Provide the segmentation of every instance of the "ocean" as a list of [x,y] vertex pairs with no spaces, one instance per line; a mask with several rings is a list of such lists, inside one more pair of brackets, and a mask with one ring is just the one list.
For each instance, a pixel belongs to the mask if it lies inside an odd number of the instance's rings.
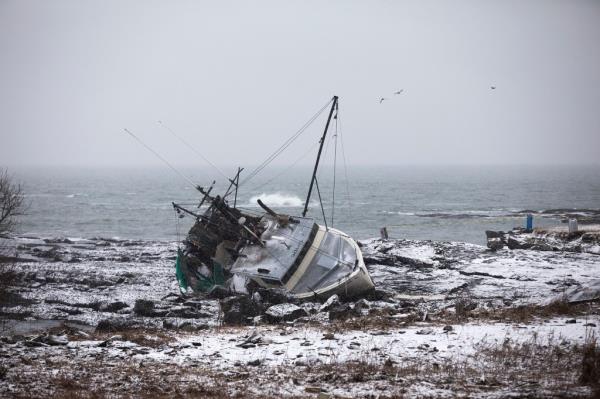
[[[485,230],[507,230],[526,223],[522,210],[572,209],[600,208],[600,166],[578,167],[554,166],[550,167],[516,166],[413,166],[349,167],[347,171],[338,165],[332,223],[333,174],[331,165],[320,169],[318,183],[328,223],[358,239],[377,237],[381,227],[386,226],[391,238],[455,241],[485,244]],[[22,183],[29,207],[19,228],[19,234],[47,237],[116,237],[126,239],[181,240],[193,222],[191,217],[177,218],[172,206],[172,200],[197,211],[200,194],[186,181],[166,167],[135,168],[49,168],[11,168],[10,173]],[[272,168],[241,186],[236,205],[252,212],[260,212],[255,199],[262,198],[265,203],[278,211],[297,215],[301,213],[309,185],[312,167],[299,166],[290,169]],[[223,193],[228,183],[217,172],[209,169],[188,167],[180,170],[193,181],[205,186],[214,178],[218,180],[213,193]],[[561,216],[557,214],[534,217],[534,226],[552,226],[561,224]],[[323,219],[316,188],[312,194],[308,216],[314,216],[322,225]],[[242,182],[252,168],[242,173]],[[235,167],[221,169],[234,173]]]

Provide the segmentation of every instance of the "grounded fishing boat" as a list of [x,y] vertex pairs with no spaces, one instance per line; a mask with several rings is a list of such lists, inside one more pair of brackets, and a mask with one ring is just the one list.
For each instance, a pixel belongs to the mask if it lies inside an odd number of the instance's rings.
[[[317,172],[323,146],[332,117],[337,119],[338,99],[337,95],[331,99],[331,107],[320,145],[302,216],[295,216],[277,213],[259,199],[258,203],[265,212],[259,216],[240,210],[236,205],[241,167],[230,183],[229,190],[222,196],[211,196],[212,186],[206,190],[202,187],[196,187],[204,195],[198,208],[207,203],[208,208],[200,214],[173,203],[175,210],[183,217],[186,213],[197,219],[184,242],[184,249],[179,250],[177,261],[177,277],[182,291],[206,292],[217,286],[223,286],[233,291],[246,293],[260,287],[278,289],[297,299],[316,297],[325,298],[333,294],[352,297],[373,289],[374,285],[365,266],[360,248],[350,236],[328,225],[324,216],[324,225],[317,224],[314,218],[306,217],[313,187],[316,183],[318,191]],[[233,206],[226,198],[234,195]]]

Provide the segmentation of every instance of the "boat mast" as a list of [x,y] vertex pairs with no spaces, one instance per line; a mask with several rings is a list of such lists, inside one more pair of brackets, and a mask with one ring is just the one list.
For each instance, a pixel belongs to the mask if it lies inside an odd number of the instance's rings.
[[310,199],[312,191],[313,185],[316,179],[316,175],[320,159],[321,154],[330,122],[332,118],[334,110],[337,108],[338,97],[334,95],[332,104],[323,134],[320,140],[320,145],[316,161],[313,172],[305,205],[302,215],[304,218],[307,212]]

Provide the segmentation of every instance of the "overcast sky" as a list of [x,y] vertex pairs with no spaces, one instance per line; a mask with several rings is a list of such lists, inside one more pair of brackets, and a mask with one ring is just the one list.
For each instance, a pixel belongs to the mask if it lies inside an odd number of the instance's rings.
[[[272,1],[54,1],[0,0],[0,165],[153,165],[161,162],[122,131],[125,126],[175,164],[198,165],[203,162],[155,121],[161,120],[215,163],[222,165],[260,163],[335,94],[340,95],[340,122],[349,164],[543,164],[600,163],[600,1]],[[317,141],[325,122],[323,117],[280,159],[281,164],[293,162]]]

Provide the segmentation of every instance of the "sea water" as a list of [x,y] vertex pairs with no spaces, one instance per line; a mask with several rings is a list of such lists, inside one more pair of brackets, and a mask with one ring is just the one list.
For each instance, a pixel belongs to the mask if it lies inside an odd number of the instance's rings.
[[[514,212],[525,210],[536,211],[557,208],[600,208],[600,167],[466,166],[394,166],[337,168],[334,203],[333,168],[325,164],[318,175],[319,190],[313,189],[308,214],[322,224],[324,211],[327,223],[359,239],[378,236],[380,227],[386,226],[391,238],[461,241],[481,244],[485,243],[485,230],[506,230],[525,224],[525,216]],[[44,237],[117,237],[126,239],[181,240],[193,222],[193,217],[178,218],[171,203],[176,201],[197,213],[201,195],[190,183],[167,168],[159,167],[137,168],[50,168],[11,168],[12,175],[22,183],[29,207],[19,228],[19,233]],[[235,204],[253,214],[262,211],[255,202],[258,198],[277,211],[294,215],[301,214],[308,190],[312,169],[309,165],[289,169],[279,167],[269,168],[241,186]],[[214,178],[218,181],[212,193],[221,195],[230,184],[213,169],[188,167],[179,170],[194,182],[206,187]],[[534,226],[548,226],[562,224],[559,216],[543,217],[535,215]],[[253,168],[247,167],[241,176],[242,183]],[[236,167],[222,168],[225,172],[234,173]],[[231,205],[235,200],[233,194],[228,197]],[[320,206],[319,192],[322,199],[323,211]]]

